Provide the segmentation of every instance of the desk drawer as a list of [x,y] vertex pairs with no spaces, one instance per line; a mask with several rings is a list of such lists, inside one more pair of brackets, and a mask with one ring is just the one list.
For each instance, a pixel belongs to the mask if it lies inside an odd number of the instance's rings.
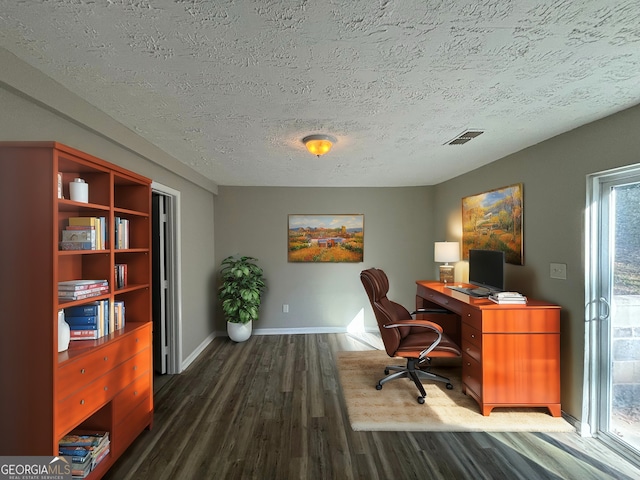
[[463,343],[462,349],[463,353],[464,353],[473,358],[478,362],[482,364],[482,350],[481,346],[475,345],[471,343],[467,342],[468,343]]
[[[416,300],[419,307],[421,299],[426,301],[428,303],[434,304],[435,307],[441,307],[458,314],[460,313],[461,306],[460,302],[446,294],[425,288],[420,285],[419,286]],[[429,308],[428,304],[424,307]]]
[[462,359],[462,379],[467,389],[471,390],[480,398],[482,398],[482,365],[477,361],[465,352],[463,352]]
[[478,330],[482,330],[482,310],[470,308],[465,306],[460,314],[462,323],[467,324],[474,328]]
[[462,333],[461,342],[463,347],[466,348],[467,344],[472,344],[478,347],[478,350],[482,351],[482,335],[481,331],[474,328],[465,323],[462,323]]

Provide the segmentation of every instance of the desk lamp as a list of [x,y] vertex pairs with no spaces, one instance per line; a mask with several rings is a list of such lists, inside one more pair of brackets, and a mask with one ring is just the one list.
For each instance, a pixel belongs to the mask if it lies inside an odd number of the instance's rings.
[[434,260],[437,262],[446,262],[440,266],[440,282],[447,283],[454,283],[454,265],[449,265],[449,262],[456,262],[460,260],[459,246],[459,242],[435,242],[434,255]]

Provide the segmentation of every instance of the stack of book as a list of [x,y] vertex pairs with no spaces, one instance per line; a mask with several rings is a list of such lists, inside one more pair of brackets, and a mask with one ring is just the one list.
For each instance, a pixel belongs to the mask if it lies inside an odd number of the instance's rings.
[[60,250],[99,250],[107,248],[107,230],[106,217],[70,217],[68,220],[68,226],[61,233]]
[[105,294],[109,292],[109,285],[107,280],[97,279],[89,279],[85,280],[74,280],[58,282],[58,299],[70,301],[88,298]]
[[106,456],[110,451],[110,447],[109,432],[101,431],[97,432],[77,430],[70,433],[62,438],[59,443],[59,455],[64,456],[71,457],[73,478],[85,478]]
[[93,340],[97,339],[121,329],[125,327],[125,310],[124,301],[115,301],[111,303],[107,300],[102,300],[87,304],[71,307],[64,309],[65,320],[70,326],[70,340]]
[[488,298],[495,303],[500,304],[527,304],[527,298],[521,294],[517,292],[499,292],[491,294]]

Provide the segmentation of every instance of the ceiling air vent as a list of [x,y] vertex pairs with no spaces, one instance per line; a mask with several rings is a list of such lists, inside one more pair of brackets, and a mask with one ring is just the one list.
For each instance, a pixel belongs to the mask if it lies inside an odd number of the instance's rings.
[[467,130],[452,140],[447,142],[446,145],[462,145],[466,143],[480,135],[485,132],[478,130]]

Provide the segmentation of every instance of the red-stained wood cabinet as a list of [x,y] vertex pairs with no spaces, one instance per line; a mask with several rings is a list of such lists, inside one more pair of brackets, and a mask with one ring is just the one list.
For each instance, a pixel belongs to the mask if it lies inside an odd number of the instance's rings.
[[[151,179],[56,142],[0,142],[0,204],[2,211],[0,241],[2,264],[0,271],[0,365],[2,393],[0,399],[0,455],[56,456],[60,438],[75,428],[109,431],[110,453],[87,478],[100,478],[143,430],[153,425],[153,394],[151,292]],[[125,326],[96,340],[71,341],[67,351],[58,352],[57,314],[60,309],[89,303],[97,300],[122,301],[125,306]],[[105,217],[107,234],[104,248],[97,250],[60,250],[61,234],[71,217]],[[67,301],[58,298],[58,282],[81,279],[108,279],[109,291],[97,297]],[[79,177],[84,179],[89,189],[88,202],[71,201],[68,183]],[[116,218],[127,219],[129,226],[129,243],[126,248],[117,248],[114,236]],[[116,264],[127,265],[127,286],[116,288]],[[58,194],[59,178],[63,190]]]

